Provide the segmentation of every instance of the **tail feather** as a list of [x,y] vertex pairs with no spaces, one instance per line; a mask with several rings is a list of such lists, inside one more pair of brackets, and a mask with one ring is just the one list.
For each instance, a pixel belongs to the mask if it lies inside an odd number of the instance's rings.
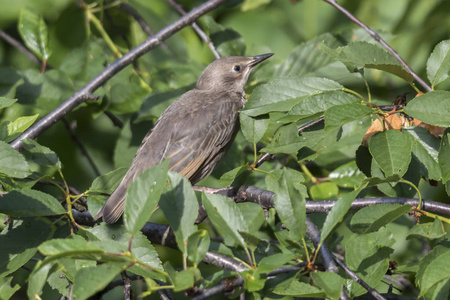
[[127,188],[122,182],[116,189],[104,205],[96,215],[94,219],[99,219],[97,218],[103,217],[103,219],[106,223],[110,224],[114,223],[119,219],[122,214],[124,210],[126,192]]

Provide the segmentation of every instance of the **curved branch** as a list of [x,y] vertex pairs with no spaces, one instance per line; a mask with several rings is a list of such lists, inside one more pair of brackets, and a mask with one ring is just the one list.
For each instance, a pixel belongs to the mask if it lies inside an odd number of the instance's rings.
[[34,139],[51,126],[76,107],[81,104],[96,90],[112,77],[135,60],[152,49],[161,44],[161,42],[190,24],[195,20],[217,7],[227,0],[210,0],[195,8],[181,18],[164,28],[141,44],[127,53],[122,57],[108,66],[98,75],[81,89],[73,94],[72,96],[51,112],[25,131],[15,140],[10,145],[17,150],[22,150],[22,139]]

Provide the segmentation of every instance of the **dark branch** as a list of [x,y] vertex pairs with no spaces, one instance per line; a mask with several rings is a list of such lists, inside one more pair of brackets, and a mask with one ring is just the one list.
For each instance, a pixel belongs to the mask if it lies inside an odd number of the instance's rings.
[[161,42],[171,36],[197,19],[215,8],[227,0],[210,0],[195,8],[184,16],[161,30],[157,33],[113,63],[108,66],[97,76],[81,89],[73,94],[73,95],[54,110],[25,131],[15,140],[10,145],[17,150],[23,149],[21,140],[29,138],[34,139],[51,126],[76,107],[85,101],[86,95],[90,95],[112,77],[135,60],[152,49],[161,44]]
[[2,30],[0,30],[0,38],[1,38],[11,45],[24,54],[28,57],[28,59],[35,63],[39,65],[41,64],[41,61],[30,51],[18,41],[12,37]]

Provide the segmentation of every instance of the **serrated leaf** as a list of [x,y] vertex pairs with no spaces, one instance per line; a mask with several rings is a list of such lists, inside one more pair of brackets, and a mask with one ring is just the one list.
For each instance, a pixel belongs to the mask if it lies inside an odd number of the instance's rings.
[[444,133],[442,138],[438,156],[439,164],[440,169],[442,174],[442,179],[443,183],[449,182],[450,178],[450,131],[448,128]]
[[42,16],[27,8],[21,10],[19,18],[18,26],[18,30],[22,38],[29,49],[37,56],[42,60],[47,61],[51,53],[48,47],[48,34],[47,27]]
[[49,263],[51,264],[46,264],[43,266],[37,269],[33,270],[28,283],[27,293],[29,299],[40,299],[37,296],[41,294],[44,286],[46,282],[48,275],[53,267],[54,263]]
[[404,109],[404,112],[410,116],[423,122],[432,125],[444,127],[450,127],[450,92],[446,91],[433,91],[424,94],[420,96],[416,97],[409,102]]
[[277,284],[272,292],[278,295],[305,297],[324,297],[326,293],[320,289],[311,285],[299,281],[294,277]]
[[61,170],[61,163],[58,157],[55,152],[46,147],[41,145],[34,140],[26,139],[22,140],[23,148],[22,152],[25,157],[29,163],[30,169],[33,172],[37,172],[43,174],[51,175],[57,170]]
[[429,57],[427,63],[427,74],[428,78],[432,85],[434,87],[445,80],[449,77],[450,67],[450,40],[445,40],[436,45],[433,51]]
[[100,265],[84,268],[82,269],[76,274],[73,289],[73,296],[77,299],[87,299],[95,293],[104,289],[121,271],[125,270],[127,266],[122,263],[105,263]]
[[279,129],[275,134],[272,139],[271,143],[259,151],[274,154],[280,153],[291,154],[297,154],[298,150],[304,146],[304,140],[298,134],[298,129],[296,125],[292,123],[284,126]]
[[103,249],[86,241],[85,239],[80,236],[74,235],[69,238],[63,239],[55,239],[49,240],[41,244],[38,248],[40,252],[44,255],[48,256],[71,257],[86,258],[85,256],[89,257],[90,254],[100,254],[104,252]]
[[259,142],[264,135],[268,127],[269,123],[269,118],[264,116],[252,117],[249,116],[244,113],[239,114],[240,119],[240,123],[242,132],[247,141],[253,144]]
[[277,79],[267,84],[264,84],[257,87],[249,98],[242,112],[250,116],[256,116],[265,114],[276,111],[289,111],[294,105],[303,100],[303,97],[326,91],[341,90],[343,86],[332,80],[324,78],[312,77],[289,77]]
[[272,175],[266,177],[266,183],[268,190],[274,192],[274,205],[280,218],[283,223],[289,230],[289,236],[294,241],[299,240],[305,236],[306,230],[306,204],[305,199],[302,194],[301,182],[304,180],[302,174],[296,171],[287,169],[283,169],[270,174]]
[[25,160],[23,156],[8,144],[0,140],[0,172],[8,176],[16,178],[23,178],[27,177],[30,173],[28,164]]
[[374,113],[373,109],[369,108],[366,104],[352,103],[348,103],[350,104],[345,104],[333,106],[327,110],[326,110],[324,115],[325,121],[325,131],[337,128],[347,123],[358,120],[367,115]]
[[259,273],[267,273],[272,271],[278,268],[283,266],[290,261],[294,260],[296,257],[296,255],[292,253],[279,253],[269,256],[263,257],[258,264],[258,269],[257,269]]
[[24,131],[28,128],[35,122],[39,115],[40,114],[35,114],[37,115],[19,117],[19,118],[8,124],[8,135],[11,136],[22,133]]
[[412,146],[412,153],[422,165],[421,172],[424,177],[435,180],[440,180],[442,176],[438,161],[439,147],[439,139],[430,134],[427,129],[420,127],[411,127],[403,129],[403,133],[410,139]]
[[0,97],[0,109],[2,109],[8,107],[12,105],[16,102],[17,102],[18,99],[13,99],[5,97]]
[[400,132],[395,130],[386,131],[377,133],[369,140],[369,150],[374,160],[384,173],[386,177],[389,177],[396,174],[403,176],[406,172],[410,163],[412,146],[408,138]]
[[422,296],[434,285],[450,278],[450,274],[446,271],[450,268],[450,250],[447,246],[439,245],[432,250],[420,261],[419,265],[419,269],[416,275],[416,283],[420,288],[420,292],[419,297]]
[[372,68],[388,72],[401,78],[410,83],[413,83],[413,77],[389,52],[374,44],[363,41],[354,41],[345,46],[332,49],[325,44],[322,44],[322,49],[331,56],[337,60],[345,64],[347,68],[350,72],[358,71],[363,68]]
[[6,300],[10,299],[15,292],[20,289],[20,287],[17,283],[13,286],[11,286],[11,282],[13,278],[12,276],[10,277],[4,277],[0,278],[0,299],[2,299]]
[[134,234],[142,228],[151,216],[160,198],[164,188],[165,187],[169,164],[169,160],[165,160],[159,164],[140,173],[134,181],[130,185],[127,191],[124,212],[124,224],[131,234]]
[[411,228],[408,235],[408,238],[413,237],[418,237],[430,239],[438,239],[446,235],[442,222],[436,217],[433,222],[423,223],[418,223]]
[[205,208],[209,218],[215,227],[224,238],[226,245],[233,245],[237,244],[245,248],[246,246],[243,238],[239,232],[242,231],[247,232],[248,228],[244,218],[234,202],[230,199],[224,196],[217,194],[210,194],[202,193],[202,202]]
[[312,272],[311,277],[317,287],[318,287],[325,291],[326,295],[331,299],[339,299],[342,291],[342,287],[343,287],[345,283],[345,279],[337,274],[330,272]]
[[355,161],[351,161],[338,167],[329,174],[328,177],[330,181],[336,183],[338,186],[347,188],[348,187],[354,187],[359,185],[366,177],[358,168]]
[[197,217],[199,207],[198,205],[197,198],[191,184],[185,177],[175,172],[169,172],[168,176],[170,183],[169,189],[163,193],[159,202],[159,206],[163,211],[175,235],[178,247],[182,251],[184,255],[188,255],[187,246],[188,237],[197,230],[197,226],[194,223]]
[[324,223],[321,234],[321,239],[320,243],[322,243],[330,234],[333,230],[343,219],[346,214],[350,208],[353,201],[357,196],[367,185],[367,183],[363,184],[357,189],[345,195],[340,199],[336,203],[333,207],[330,212],[327,216]]
[[36,190],[29,190],[25,189],[23,190],[14,190],[9,192],[1,197],[0,198],[0,212],[15,217],[22,217],[45,216],[66,214],[67,213],[57,199],[50,195]]
[[367,207],[360,210],[352,217],[351,224],[352,228],[360,232],[367,233],[376,231],[383,226],[394,221],[394,220],[411,210],[411,205],[389,204],[380,204]]
[[52,231],[50,225],[43,221],[30,218],[22,220],[17,220],[10,222],[0,235],[0,276],[2,277],[12,273],[18,269],[30,260],[34,256],[37,251],[37,247],[48,238]]

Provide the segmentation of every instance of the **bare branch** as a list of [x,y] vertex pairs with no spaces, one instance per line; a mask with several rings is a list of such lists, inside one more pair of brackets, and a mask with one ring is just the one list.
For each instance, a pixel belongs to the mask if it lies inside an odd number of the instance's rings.
[[18,50],[27,56],[29,60],[39,65],[41,65],[41,61],[30,51],[18,41],[12,37],[2,30],[0,30],[0,37]]
[[161,30],[157,33],[113,63],[108,66],[98,75],[81,89],[76,92],[68,99],[55,109],[21,134],[18,138],[11,143],[11,146],[17,150],[22,149],[22,140],[27,138],[34,139],[64,116],[86,100],[87,95],[90,95],[107,81],[121,70],[138,58],[152,49],[161,44],[161,42],[171,36],[197,19],[215,8],[227,0],[210,0],[195,8],[184,16]]
[[414,78],[426,91],[432,91],[431,87],[420,77],[412,70],[409,66],[392,47],[388,44],[376,33],[361,21],[348,11],[344,8],[338,4],[336,0],[322,0],[328,3],[340,11],[345,15],[352,21],[364,29],[371,36],[392,54],[403,66]]

